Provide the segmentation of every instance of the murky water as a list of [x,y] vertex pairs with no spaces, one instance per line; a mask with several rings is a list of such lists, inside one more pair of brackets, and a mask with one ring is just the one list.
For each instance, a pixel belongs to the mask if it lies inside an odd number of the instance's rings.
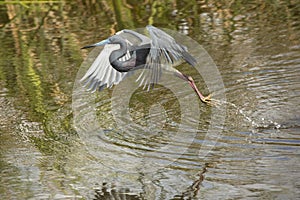
[[[0,199],[292,199],[300,198],[300,156],[300,114],[299,110],[300,100],[300,7],[296,1],[287,2],[283,1],[256,1],[221,3],[217,1],[171,1],[167,2],[151,1],[140,3],[129,1],[104,1],[97,3],[90,1],[78,1],[71,3],[60,1],[53,3],[19,4],[0,3],[1,44],[0,55],[0,138],[0,162],[1,174]],[[201,90],[206,94],[211,93],[216,102],[214,106],[207,106],[201,103],[187,84],[174,77],[166,75],[161,84],[149,92],[136,87],[134,75],[116,87],[92,94],[86,91],[79,85],[78,80],[89,66],[82,63],[85,58],[92,58],[90,51],[80,50],[82,46],[93,43],[107,37],[113,32],[125,28],[131,29],[144,27],[149,23],[172,30],[176,30],[202,45],[201,51],[190,41],[187,45],[200,63],[198,71],[185,64],[176,67],[183,72],[192,76]]]

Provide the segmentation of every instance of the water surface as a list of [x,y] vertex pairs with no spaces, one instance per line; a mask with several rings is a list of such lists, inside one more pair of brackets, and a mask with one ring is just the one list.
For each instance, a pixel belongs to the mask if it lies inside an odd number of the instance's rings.
[[[299,187],[300,115],[299,111],[300,99],[300,29],[299,18],[300,8],[297,2],[274,1],[233,1],[229,3],[214,1],[148,1],[141,3],[130,1],[105,1],[98,3],[87,1],[66,2],[59,1],[28,4],[0,3],[1,46],[0,53],[0,128],[1,132],[0,158],[1,176],[0,193],[1,199],[103,199],[107,198],[148,199],[300,199]],[[94,94],[89,94],[83,89],[78,91],[85,95],[77,102],[80,109],[74,109],[74,85],[84,69],[80,67],[84,59],[89,57],[89,51],[79,49],[83,46],[96,42],[123,28],[132,29],[144,27],[148,24],[177,31],[200,43],[208,54],[195,55],[205,64],[210,55],[219,71],[225,90],[211,89],[208,84],[217,82],[212,75],[202,76],[194,69],[185,64],[178,66],[180,70],[192,76],[201,90],[206,94],[210,93],[222,103],[213,107],[202,104],[190,88],[175,77],[168,80],[173,88],[185,88],[178,93],[161,85],[148,92],[138,87],[129,99],[128,115],[115,115],[114,104],[119,105],[117,96],[126,84]],[[94,109],[91,113],[91,104]]]

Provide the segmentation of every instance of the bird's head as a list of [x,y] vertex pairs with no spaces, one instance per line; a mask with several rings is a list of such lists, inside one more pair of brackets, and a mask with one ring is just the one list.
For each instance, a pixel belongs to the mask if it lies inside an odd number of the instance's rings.
[[81,49],[91,48],[92,47],[103,46],[107,44],[116,44],[119,40],[119,36],[115,35],[113,36],[112,36],[107,39],[106,39],[94,44],[82,47]]

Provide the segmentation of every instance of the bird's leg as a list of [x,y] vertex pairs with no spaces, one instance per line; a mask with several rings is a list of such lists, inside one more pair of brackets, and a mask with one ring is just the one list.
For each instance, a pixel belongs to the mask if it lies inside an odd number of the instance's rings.
[[194,90],[198,95],[202,102],[206,103],[210,103],[211,100],[210,95],[206,96],[203,96],[199,90],[198,89],[192,77],[190,76],[186,77],[188,78],[189,83]]
[[211,102],[210,95],[206,96],[206,97],[202,95],[202,94],[198,89],[192,77],[190,76],[188,76],[182,73],[177,70],[176,69],[175,74],[176,76],[186,81],[187,81],[197,94],[202,102],[207,103]]

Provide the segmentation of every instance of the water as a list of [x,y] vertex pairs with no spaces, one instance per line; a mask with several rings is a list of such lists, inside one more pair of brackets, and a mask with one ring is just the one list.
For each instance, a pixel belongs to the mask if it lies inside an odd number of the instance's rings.
[[[256,1],[221,3],[214,1],[207,3],[202,1],[156,2],[139,3],[130,1],[122,7],[123,1],[102,2],[98,4],[88,1],[80,1],[69,3],[60,1],[53,3],[19,4],[0,3],[1,22],[0,77],[0,138],[0,160],[1,174],[0,199],[103,199],[107,198],[126,199],[300,199],[299,165],[300,89],[300,42],[299,5],[295,2],[275,1]],[[136,88],[134,76],[111,90],[90,94],[78,85],[78,77],[85,72],[81,64],[84,58],[90,58],[89,52],[79,48],[105,38],[116,30],[145,27],[149,23],[183,33],[199,43],[206,49],[197,54],[198,45],[188,41],[192,53],[196,52],[196,57],[202,63],[200,72],[186,65],[177,66],[181,71],[192,76],[201,91],[205,94],[212,93],[215,105],[207,106],[201,103],[187,84],[174,77],[166,75],[162,85],[156,87],[149,92]],[[209,54],[213,60],[219,72],[210,73],[206,66],[214,66]]]

